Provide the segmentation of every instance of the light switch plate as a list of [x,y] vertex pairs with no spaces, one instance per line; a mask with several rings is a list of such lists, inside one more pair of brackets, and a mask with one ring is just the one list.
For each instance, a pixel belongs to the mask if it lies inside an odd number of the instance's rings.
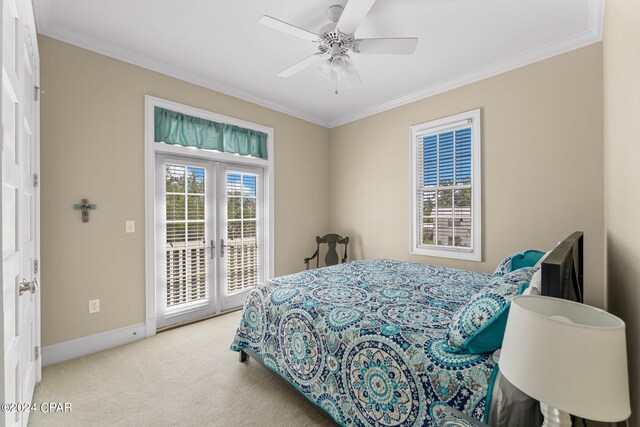
[[128,233],[135,233],[135,221],[131,220],[127,220],[125,223],[125,232]]

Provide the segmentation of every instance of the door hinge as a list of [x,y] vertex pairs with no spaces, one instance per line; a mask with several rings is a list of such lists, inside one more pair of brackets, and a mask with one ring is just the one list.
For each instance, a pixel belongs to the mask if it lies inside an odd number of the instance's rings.
[[40,87],[39,86],[35,86],[34,89],[34,100],[37,101],[39,100]]
[[39,360],[40,356],[40,348],[39,346],[35,346],[34,351],[34,360]]
[[33,185],[34,187],[38,187],[39,183],[39,176],[36,172],[33,177]]
[[38,260],[34,260],[33,271],[34,269],[34,274],[37,274],[39,271],[39,262]]

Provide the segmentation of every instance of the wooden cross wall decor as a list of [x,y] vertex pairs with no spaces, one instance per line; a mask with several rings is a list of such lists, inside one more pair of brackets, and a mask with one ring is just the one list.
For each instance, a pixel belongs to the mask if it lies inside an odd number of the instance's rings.
[[82,203],[80,204],[74,204],[74,206],[73,206],[75,210],[81,210],[82,212],[82,222],[88,222],[89,220],[89,210],[95,210],[97,205],[93,204],[89,204],[88,199],[82,199]]

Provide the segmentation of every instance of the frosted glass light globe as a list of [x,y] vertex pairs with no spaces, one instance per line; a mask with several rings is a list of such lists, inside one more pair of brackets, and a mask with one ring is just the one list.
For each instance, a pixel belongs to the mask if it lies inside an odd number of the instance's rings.
[[345,59],[341,56],[337,56],[332,59],[331,64],[331,68],[334,72],[339,73],[343,72],[345,68],[346,64],[346,63]]

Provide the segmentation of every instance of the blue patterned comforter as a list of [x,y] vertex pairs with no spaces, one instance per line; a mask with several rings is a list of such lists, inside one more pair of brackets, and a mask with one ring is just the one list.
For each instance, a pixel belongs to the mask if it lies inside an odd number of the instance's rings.
[[455,354],[444,351],[444,334],[455,310],[490,280],[489,275],[435,266],[388,260],[364,260],[280,277],[261,284],[249,294],[244,306],[242,319],[231,347],[235,351],[249,348],[262,357],[265,365],[278,373],[334,418],[340,425],[375,426],[407,426],[436,425],[437,409],[447,404],[477,419],[483,419],[495,364],[490,355]]

